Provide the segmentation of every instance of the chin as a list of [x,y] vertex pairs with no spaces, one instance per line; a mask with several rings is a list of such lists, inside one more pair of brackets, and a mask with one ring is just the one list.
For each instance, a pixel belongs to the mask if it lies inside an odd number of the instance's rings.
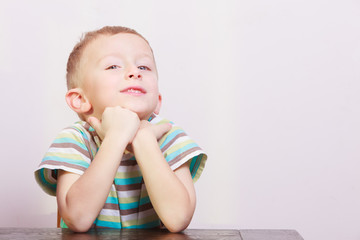
[[152,112],[148,114],[143,114],[137,113],[138,116],[140,120],[148,120],[153,112]]
[[126,106],[122,106],[122,107],[127,109],[137,114],[140,120],[148,120],[148,119],[154,112],[156,108],[156,105],[155,107],[151,107],[147,106],[147,107],[144,106],[142,107],[138,105],[130,105]]

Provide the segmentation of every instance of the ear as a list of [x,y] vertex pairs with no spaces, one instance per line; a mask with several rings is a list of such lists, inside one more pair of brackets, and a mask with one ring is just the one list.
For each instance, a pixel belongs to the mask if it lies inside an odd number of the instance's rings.
[[159,93],[157,106],[156,107],[154,111],[154,113],[158,115],[159,114],[162,102],[162,97],[160,93]]
[[72,110],[79,114],[82,114],[87,112],[90,111],[92,107],[91,104],[83,92],[82,89],[78,88],[73,88],[75,89],[70,89],[66,94],[65,98],[67,103]]

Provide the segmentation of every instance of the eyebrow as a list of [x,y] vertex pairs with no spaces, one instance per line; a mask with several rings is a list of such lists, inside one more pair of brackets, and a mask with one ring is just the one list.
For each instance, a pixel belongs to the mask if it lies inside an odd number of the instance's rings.
[[[121,54],[108,54],[104,56],[99,58],[98,63],[102,61],[107,58],[117,58],[121,59],[123,57],[119,56]],[[138,58],[147,58],[153,61],[155,61],[154,56],[146,53],[142,54],[140,54],[135,57]]]

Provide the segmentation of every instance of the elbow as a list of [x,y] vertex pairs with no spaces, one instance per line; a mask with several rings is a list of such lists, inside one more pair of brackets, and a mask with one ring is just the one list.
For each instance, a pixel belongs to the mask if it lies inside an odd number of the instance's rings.
[[93,222],[91,219],[84,216],[79,215],[77,216],[71,216],[67,218],[63,218],[63,219],[65,223],[68,227],[71,230],[75,232],[82,233],[89,231],[93,224]]
[[173,211],[166,211],[166,214],[162,215],[163,216],[161,219],[166,228],[171,232],[174,233],[180,232],[186,229],[189,225],[192,219],[195,209],[196,202],[192,200],[189,204],[183,205],[183,207],[173,209]]
[[70,227],[68,228],[75,232],[80,233],[84,233],[90,230],[91,226],[92,225],[86,224],[74,224],[67,226]]
[[188,214],[180,214],[180,216],[178,215],[175,217],[170,218],[168,221],[164,222],[163,222],[165,226],[168,230],[169,231],[173,233],[177,233],[182,231],[186,229],[190,223],[192,218],[192,214],[190,217]]
[[172,233],[176,233],[180,232],[184,230],[188,227],[189,223],[174,223],[166,225],[165,225],[169,232],[170,231]]
[[187,227],[188,226],[183,227],[185,226],[180,226],[181,225],[177,226],[171,226],[167,227],[168,231],[172,233],[178,233],[186,229]]

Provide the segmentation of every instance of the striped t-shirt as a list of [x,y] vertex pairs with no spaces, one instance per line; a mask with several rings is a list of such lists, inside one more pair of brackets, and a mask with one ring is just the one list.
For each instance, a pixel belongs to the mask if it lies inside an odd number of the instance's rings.
[[[152,228],[160,226],[160,220],[153,208],[151,203],[138,165],[133,155],[129,152],[125,151],[107,199],[102,210],[94,222],[93,227],[124,228]],[[65,171],[82,175],[89,166],[101,144],[100,140],[95,131],[90,125],[83,121],[79,121],[69,127],[62,130],[54,140],[35,173],[36,180],[46,193],[56,196],[57,172],[60,169]],[[169,121],[155,115],[149,120],[152,124],[168,123],[172,123],[172,129],[166,134],[162,138],[159,142],[159,146],[165,158],[173,171],[188,161],[191,161],[190,166],[190,171],[194,182],[199,178],[203,170],[207,156],[199,146],[191,139],[186,134],[181,128]],[[66,227],[65,223],[61,220],[61,227]]]

